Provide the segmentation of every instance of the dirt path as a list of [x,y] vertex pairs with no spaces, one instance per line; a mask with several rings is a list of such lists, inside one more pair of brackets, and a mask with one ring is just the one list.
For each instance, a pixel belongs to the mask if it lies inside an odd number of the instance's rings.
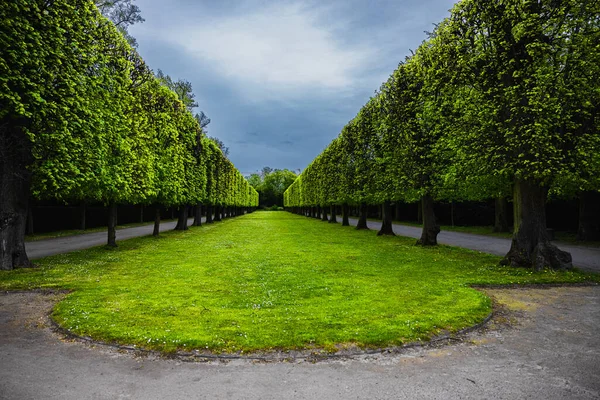
[[0,399],[205,399],[332,399],[336,398],[379,399],[482,399],[544,398],[597,399],[600,395],[600,286],[538,289],[508,289],[487,291],[505,308],[488,327],[468,334],[455,344],[405,350],[399,354],[381,354],[312,363],[307,361],[260,363],[243,360],[203,363],[159,359],[155,357],[136,357],[105,347],[64,340],[50,329],[46,315],[60,296],[35,293],[0,294]]

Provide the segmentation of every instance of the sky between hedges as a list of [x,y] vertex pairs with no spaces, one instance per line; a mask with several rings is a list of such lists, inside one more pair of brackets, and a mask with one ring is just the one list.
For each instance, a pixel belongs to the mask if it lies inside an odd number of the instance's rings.
[[136,0],[146,21],[131,27],[129,32],[138,40],[140,53],[153,70],[161,69],[176,79],[185,79],[192,83],[200,108],[213,120],[208,127],[208,135],[220,137],[230,149],[230,159],[245,176],[258,171],[264,166],[275,168],[304,169],[332,140],[404,58],[426,38],[424,31],[433,31],[433,25],[449,15],[454,0],[392,0],[388,1],[346,0],[322,1],[248,1]]

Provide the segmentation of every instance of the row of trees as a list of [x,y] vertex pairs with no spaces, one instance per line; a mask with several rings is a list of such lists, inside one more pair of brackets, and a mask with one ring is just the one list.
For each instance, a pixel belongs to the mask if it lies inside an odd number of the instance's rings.
[[189,206],[203,204],[216,207],[249,207],[258,205],[258,194],[226,158],[216,144],[205,136],[201,127],[202,120],[191,113],[182,100],[162,79],[155,76],[113,23],[103,16],[93,2],[82,0],[31,1],[17,0],[0,4],[0,194],[0,270],[30,265],[24,246],[25,223],[29,198],[51,198],[66,202],[100,201],[110,207],[108,245],[115,245],[116,203],[174,206],[181,206],[182,215]]
[[[536,268],[571,268],[571,256],[549,243],[545,220],[545,204],[549,193],[566,197],[579,195],[584,210],[586,195],[600,191],[600,18],[600,2],[583,0],[462,0],[452,9],[451,16],[440,23],[421,46],[397,68],[376,94],[342,130],[339,136],[314,160],[285,193],[285,205],[299,212],[314,214],[315,206],[383,204],[383,224],[380,234],[391,234],[390,202],[421,202],[423,229],[419,244],[434,245],[439,231],[432,206],[435,200],[457,201],[512,197],[514,205],[514,228],[511,248],[502,264]],[[363,216],[358,227],[365,227]]]

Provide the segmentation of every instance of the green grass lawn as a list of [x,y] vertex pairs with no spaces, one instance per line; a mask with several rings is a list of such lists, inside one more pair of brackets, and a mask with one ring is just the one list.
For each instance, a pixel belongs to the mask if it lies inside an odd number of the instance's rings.
[[491,302],[486,296],[468,285],[599,281],[598,276],[574,272],[540,272],[497,266],[499,257],[446,246],[423,248],[414,246],[414,240],[396,237],[377,237],[374,231],[362,231],[282,212],[258,212],[181,232],[167,232],[160,238],[147,237],[123,241],[117,250],[98,248],[38,260],[38,269],[0,272],[0,289],[60,288],[73,290],[54,310],[53,317],[60,325],[76,334],[110,342],[116,342],[169,352],[177,350],[194,350],[218,352],[246,352],[275,349],[323,348],[331,351],[349,344],[362,347],[391,346],[426,339],[445,330],[455,331],[482,321],[491,311]]

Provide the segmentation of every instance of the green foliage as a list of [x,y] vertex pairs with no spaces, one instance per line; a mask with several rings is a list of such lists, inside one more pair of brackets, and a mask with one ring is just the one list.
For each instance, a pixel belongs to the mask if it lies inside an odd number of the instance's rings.
[[[139,55],[127,42],[117,27],[103,16],[92,2],[59,0],[51,2],[18,0],[1,3],[0,18],[3,28],[0,34],[0,129],[14,136],[9,151],[21,151],[28,156],[28,168],[31,174],[31,194],[37,198],[53,198],[68,202],[88,200],[142,204],[155,203],[171,206],[209,202],[222,205],[257,206],[256,196],[240,174],[219,150],[208,144],[201,127],[202,119],[194,117],[190,110],[196,105],[189,81],[174,82],[167,76],[154,77]],[[98,3],[114,18],[131,7],[138,12],[134,22],[140,22],[139,11],[129,0],[114,8],[107,2]]]
[[466,87],[471,91],[469,97],[459,97],[471,114],[479,111],[479,115],[467,116],[470,120],[477,120],[480,129],[464,131],[448,139],[454,147],[469,149],[472,159],[479,167],[474,173],[478,175],[507,177],[511,180],[527,180],[546,187],[566,184],[568,175],[574,189],[599,189],[598,170],[597,156],[600,142],[598,131],[599,56],[600,24],[597,17],[600,10],[600,3],[577,0],[560,2],[544,1],[539,2],[529,1],[514,4],[507,2],[473,1],[460,2],[454,8],[446,30],[441,34],[458,57],[452,57],[453,65],[446,71],[450,79],[456,81],[464,94]]
[[279,204],[283,204],[283,194],[287,189],[295,180],[297,176],[294,172],[286,169],[272,169],[269,167],[264,167],[261,174],[253,174],[247,177],[248,182],[256,189],[260,196],[260,205],[270,207]]
[[414,240],[397,237],[377,237],[373,231],[358,231],[335,224],[325,224],[288,213],[260,212],[183,232],[167,232],[162,240],[149,237],[124,241],[118,250],[92,249],[38,260],[39,269],[0,271],[0,290],[42,288],[69,289],[73,292],[55,307],[52,317],[63,327],[75,333],[102,340],[170,352],[174,350],[228,352],[319,347],[331,350],[349,344],[364,347],[397,345],[429,338],[446,330],[453,332],[482,321],[492,309],[490,299],[468,285],[579,282],[599,277],[575,272],[533,272],[529,270],[497,266],[498,257],[453,247],[421,248],[413,245]]
[[196,95],[193,92],[192,86],[190,82],[185,80],[180,79],[176,81],[172,79],[169,75],[163,73],[162,70],[158,69],[156,76],[159,81],[168,88],[176,94],[178,99],[183,103],[190,112],[195,108],[198,107],[198,103],[194,100]]
[[548,0],[516,2],[510,1],[463,0],[455,6],[450,17],[437,25],[435,30],[413,55],[402,62],[376,94],[341,131],[340,135],[307,167],[286,192],[284,204],[289,207],[352,203],[379,203],[397,200],[409,202],[428,194],[439,200],[478,200],[508,196],[514,181],[525,180],[563,196],[572,196],[582,190],[600,190],[600,45],[600,2],[577,0],[558,2]]

